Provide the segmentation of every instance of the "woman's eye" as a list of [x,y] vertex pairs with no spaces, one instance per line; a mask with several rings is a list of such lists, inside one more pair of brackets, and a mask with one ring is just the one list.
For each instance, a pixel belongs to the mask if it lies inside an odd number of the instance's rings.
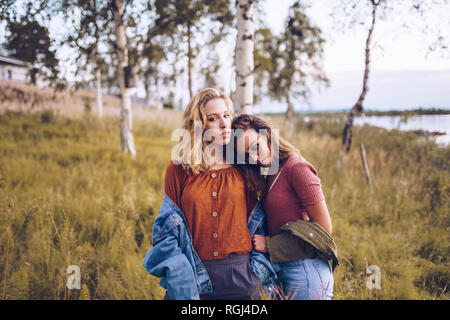
[[225,118],[229,118],[231,116],[229,114],[225,114],[224,117]]
[[217,119],[214,117],[212,117],[207,120],[209,121],[213,121]]

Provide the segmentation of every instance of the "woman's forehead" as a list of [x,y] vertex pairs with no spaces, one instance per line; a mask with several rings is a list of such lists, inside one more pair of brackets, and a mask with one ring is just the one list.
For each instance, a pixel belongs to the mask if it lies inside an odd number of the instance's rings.
[[[258,138],[258,133],[253,129],[248,129],[246,130],[242,130],[240,134],[239,133],[239,138],[246,138],[246,140],[251,140],[249,141],[257,140]],[[236,132],[240,131],[238,130],[240,129],[236,129]]]
[[260,141],[263,136],[259,134],[253,129],[249,129],[244,131],[239,129],[235,129],[235,134],[237,135],[238,139],[238,146],[247,150],[252,143]]
[[229,112],[229,108],[224,100],[224,99],[217,97],[219,98],[214,98],[208,101],[204,106],[204,110],[206,114],[214,114],[218,113],[219,114],[227,112]]

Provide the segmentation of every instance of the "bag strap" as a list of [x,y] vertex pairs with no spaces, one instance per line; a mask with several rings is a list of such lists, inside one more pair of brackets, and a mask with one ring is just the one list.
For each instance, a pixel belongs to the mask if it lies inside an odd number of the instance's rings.
[[283,168],[281,168],[281,169],[278,173],[275,179],[272,183],[268,191],[269,193],[270,191],[275,184],[278,179],[280,175],[283,170]]

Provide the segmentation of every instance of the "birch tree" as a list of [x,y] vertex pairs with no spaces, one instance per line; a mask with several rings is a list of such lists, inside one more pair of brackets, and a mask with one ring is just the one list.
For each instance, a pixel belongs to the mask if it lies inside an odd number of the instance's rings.
[[305,13],[304,8],[299,1],[295,1],[289,9],[289,13],[286,19],[284,31],[279,35],[275,35],[267,28],[259,29],[255,36],[255,60],[259,66],[255,72],[257,79],[256,84],[258,88],[264,87],[270,97],[276,100],[286,102],[287,108],[285,115],[285,123],[288,127],[292,127],[292,121],[294,110],[294,104],[300,101],[307,102],[311,94],[311,86],[316,85],[328,85],[328,80],[322,68],[323,47],[324,43],[321,33],[321,29],[314,25]]
[[261,27],[255,31],[254,48],[254,62],[255,66],[254,79],[254,95],[253,99],[255,104],[261,101],[263,96],[270,96],[269,87],[270,75],[272,75],[274,70],[272,62],[272,55],[276,48],[277,39],[272,33],[271,29],[267,27]]
[[101,45],[105,47],[108,40],[110,31],[111,31],[108,5],[106,0],[65,0],[61,2],[60,10],[63,12],[65,19],[71,21],[71,30],[68,31],[68,36],[61,42],[68,45],[74,49],[77,55],[77,67],[76,76],[81,72],[89,71],[95,80],[97,113],[99,117],[103,117],[102,69],[106,63],[104,56],[105,53],[100,50]]
[[253,55],[254,45],[254,28],[253,13],[255,0],[236,0],[237,33],[236,52],[235,56],[236,88],[235,106],[238,113],[252,113],[253,101],[254,71],[254,59]]
[[[226,36],[226,28],[232,24],[233,16],[230,10],[228,0],[157,0],[155,6],[157,15],[156,24],[170,36],[175,38],[179,38],[176,49],[171,51],[184,56],[187,60],[186,68],[188,80],[188,88],[190,97],[193,97],[194,86],[193,82],[194,62],[201,48],[212,46]],[[218,22],[221,26],[217,34],[213,27],[213,22]],[[181,49],[180,42],[186,45],[185,50]],[[198,39],[204,41],[199,45]],[[210,27],[204,25],[208,23]]]
[[[428,47],[428,53],[435,51],[448,55],[448,45],[449,41],[448,32],[450,24],[450,8],[448,0],[432,0],[428,1],[418,0],[399,1],[385,0],[341,0],[333,9],[332,15],[338,22],[335,26],[334,30],[354,29],[355,26],[362,25],[367,26],[367,35],[365,39],[364,56],[364,69],[362,83],[362,89],[356,102],[348,113],[346,123],[342,135],[341,155],[347,154],[350,150],[352,142],[352,132],[353,122],[356,117],[363,112],[363,108],[365,99],[369,90],[369,78],[371,66],[371,59],[374,46],[374,35],[381,20],[391,20],[396,26],[395,30],[398,35],[401,31],[410,33],[414,31],[418,34],[422,33],[425,37],[424,42],[424,48]],[[432,12],[440,11],[442,19],[436,19],[436,15],[427,15]]]
[[127,36],[123,19],[124,11],[123,0],[112,0],[112,8],[114,20],[116,40],[115,45],[118,62],[117,79],[119,86],[121,99],[120,122],[120,129],[121,145],[122,151],[130,153],[134,157],[136,156],[136,152],[134,144],[134,138],[132,132],[132,121],[131,96],[130,88],[127,87],[125,81],[125,68],[128,67],[128,51]]
[[345,126],[343,131],[342,142],[342,151],[348,153],[350,149],[352,141],[352,129],[354,118],[363,111],[363,105],[366,95],[368,91],[368,85],[370,62],[371,45],[372,37],[377,19],[377,10],[380,5],[385,1],[382,0],[369,0],[371,5],[371,23],[368,31],[366,40],[365,45],[365,65],[363,78],[362,91],[357,101],[348,114]]

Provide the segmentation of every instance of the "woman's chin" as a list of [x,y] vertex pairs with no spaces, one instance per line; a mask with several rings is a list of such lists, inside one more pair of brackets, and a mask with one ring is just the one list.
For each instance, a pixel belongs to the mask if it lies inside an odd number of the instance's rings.
[[231,140],[230,137],[225,137],[222,139],[218,139],[218,141],[213,140],[209,142],[212,144],[219,146],[224,146],[228,144],[229,144],[230,140]]
[[223,139],[223,145],[225,145],[229,144],[230,140],[231,140],[230,136],[227,136],[227,137]]
[[264,167],[270,167],[271,165],[271,160],[269,159],[264,159],[263,161],[259,162],[258,163],[259,166]]

